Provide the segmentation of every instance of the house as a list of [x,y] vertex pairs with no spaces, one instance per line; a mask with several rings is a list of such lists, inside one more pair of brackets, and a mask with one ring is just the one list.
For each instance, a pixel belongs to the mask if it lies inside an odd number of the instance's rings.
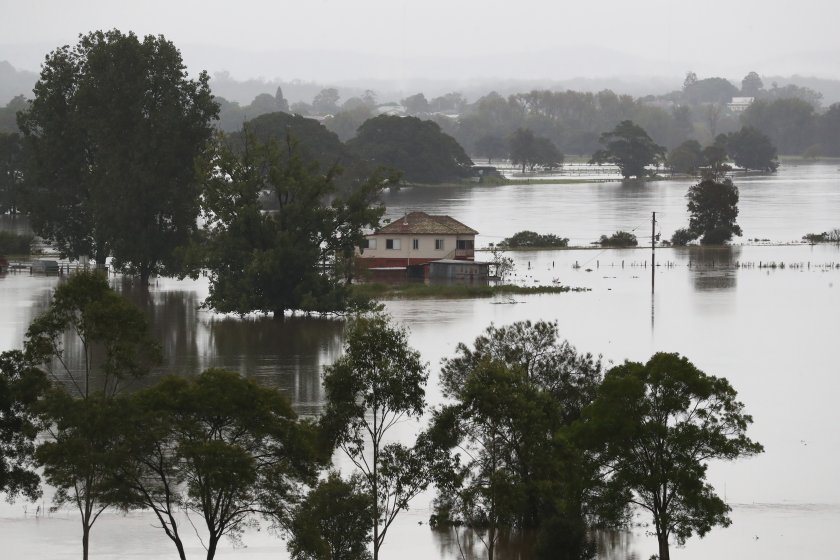
[[443,215],[434,216],[423,212],[411,212],[393,221],[372,234],[367,235],[357,255],[356,262],[363,269],[402,269],[444,259],[467,261],[474,260],[475,237],[478,232],[451,217]]
[[734,113],[740,113],[744,111],[754,102],[755,98],[753,97],[733,97],[731,101],[727,105],[730,111]]

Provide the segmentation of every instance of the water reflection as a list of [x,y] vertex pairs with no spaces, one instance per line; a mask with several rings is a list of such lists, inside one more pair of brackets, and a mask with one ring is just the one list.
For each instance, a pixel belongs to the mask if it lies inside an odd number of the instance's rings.
[[741,246],[714,247],[692,246],[687,249],[687,256],[691,272],[691,276],[695,290],[700,291],[723,290],[734,290],[737,286],[737,268],[740,262]]

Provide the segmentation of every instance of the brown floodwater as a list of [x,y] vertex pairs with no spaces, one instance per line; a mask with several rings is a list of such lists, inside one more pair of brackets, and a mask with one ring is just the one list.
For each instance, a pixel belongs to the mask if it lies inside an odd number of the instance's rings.
[[[410,341],[430,364],[429,403],[441,402],[437,381],[440,359],[452,355],[457,342],[469,342],[491,323],[504,324],[519,320],[557,320],[561,334],[580,350],[600,353],[608,361],[645,360],[656,351],[679,351],[708,373],[729,378],[754,421],[749,434],[766,446],[764,455],[734,463],[712,463],[708,479],[733,507],[731,528],[713,530],[705,539],[690,539],[685,548],[672,552],[677,559],[834,557],[833,529],[840,523],[840,489],[835,475],[840,465],[840,437],[835,413],[840,392],[840,250],[834,245],[749,245],[718,249],[657,249],[656,292],[651,294],[650,249],[589,249],[514,253],[518,284],[559,283],[591,289],[563,294],[451,300],[397,300],[386,302],[387,311],[411,330]],[[114,279],[115,287],[145,307],[164,348],[166,362],[156,373],[195,374],[210,366],[230,368],[284,390],[302,414],[317,414],[323,404],[320,374],[341,352],[341,320],[295,317],[281,323],[261,317],[221,317],[199,307],[208,290],[205,282],[159,279],[146,294]],[[523,229],[564,236],[581,245],[618,229],[635,230],[642,243],[649,242],[651,210],[659,213],[663,238],[685,223],[685,182],[662,181],[645,184],[616,183],[406,190],[385,195],[391,217],[413,210],[447,213],[480,231],[480,247]],[[806,233],[840,227],[840,173],[834,165],[783,167],[777,175],[740,178],[742,226],[746,237],[781,243],[795,241]],[[79,525],[76,512],[62,511],[34,518],[35,504],[0,504],[0,537],[9,558],[71,558],[79,555]],[[93,529],[91,558],[170,558],[175,550],[146,512],[104,514]],[[456,558],[469,547],[468,536],[430,530],[427,524],[432,492],[420,496],[390,530],[382,558]],[[58,279],[12,274],[0,278],[0,350],[19,347],[30,319],[43,310]],[[632,530],[603,536],[599,558],[647,560],[657,549],[643,515]],[[283,542],[266,530],[246,532],[243,549],[226,545],[218,558],[286,558]],[[421,426],[410,421],[399,426],[398,438],[410,439]],[[201,544],[193,538],[188,549],[193,557],[201,553]],[[471,547],[481,558],[481,545]]]

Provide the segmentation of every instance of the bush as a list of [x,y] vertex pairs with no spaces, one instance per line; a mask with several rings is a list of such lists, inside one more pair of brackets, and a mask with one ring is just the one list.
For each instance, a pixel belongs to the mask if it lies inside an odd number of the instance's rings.
[[675,246],[684,246],[698,237],[693,233],[687,228],[681,228],[676,230],[673,234],[671,238],[671,243]]
[[569,238],[561,238],[553,234],[539,234],[533,231],[525,230],[517,233],[499,243],[499,247],[508,248],[563,248],[568,246]]
[[829,235],[826,231],[818,234],[814,233],[810,233],[803,236],[802,239],[807,242],[811,244],[824,243],[829,241]]
[[600,239],[597,243],[604,247],[633,247],[639,245],[635,235],[629,232],[622,231],[618,231],[608,238],[606,235],[602,235]]
[[20,234],[4,231],[0,231],[0,254],[13,255],[30,255],[30,248],[34,235]]

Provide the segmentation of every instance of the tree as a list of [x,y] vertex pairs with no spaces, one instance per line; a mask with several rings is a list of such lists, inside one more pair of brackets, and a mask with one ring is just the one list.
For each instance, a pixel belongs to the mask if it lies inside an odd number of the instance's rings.
[[20,136],[16,133],[6,133],[0,132],[0,214],[6,213],[17,214],[21,203],[21,188],[23,176],[23,162]]
[[775,172],[779,165],[775,148],[768,137],[753,127],[745,126],[740,131],[731,133],[726,138],[726,149],[735,164],[747,170],[757,170],[769,172]]
[[[588,354],[579,354],[568,342],[559,340],[556,323],[524,321],[505,327],[490,326],[475,340],[473,348],[458,344],[455,357],[443,361],[441,381],[444,396],[453,401],[435,412],[430,433],[432,439],[447,448],[461,450],[446,469],[439,470],[435,517],[437,525],[463,524],[483,533],[482,539],[492,559],[499,534],[515,529],[540,529],[541,539],[560,523],[567,528],[584,526],[584,516],[598,516],[592,500],[597,483],[592,460],[571,447],[562,432],[580,418],[581,411],[593,400],[601,378],[601,361]],[[554,549],[548,557],[581,558],[588,546],[585,538],[566,541],[562,550]]]
[[628,119],[618,124],[612,131],[603,133],[598,141],[606,148],[594,153],[590,162],[599,164],[610,163],[618,166],[625,180],[633,177],[642,178],[648,174],[646,167],[650,165],[657,165],[665,158],[665,148],[656,144],[643,129]]
[[375,165],[395,169],[401,172],[405,181],[421,183],[438,183],[461,179],[470,175],[472,162],[463,149],[452,137],[442,132],[440,126],[434,122],[412,117],[402,117],[386,115],[380,115],[365,122],[359,127],[357,135],[347,143],[348,148],[359,157]]
[[113,255],[115,267],[139,276],[144,285],[151,274],[174,272],[180,263],[173,259],[174,249],[187,243],[196,231],[201,183],[194,161],[202,155],[212,135],[211,120],[217,117],[218,108],[211,96],[207,73],[201,73],[197,80],[189,80],[178,49],[163,37],[146,36],[141,42],[136,35],[97,31],[81,37],[76,47],[63,46],[46,56],[31,106],[18,116],[27,155],[25,202],[36,233],[54,242],[65,256],[92,255],[100,264]]
[[743,96],[754,97],[758,96],[763,88],[763,83],[759,75],[755,72],[751,70],[743,79],[741,83],[741,93]]
[[338,110],[338,101],[340,97],[337,89],[333,88],[324,88],[313,99],[312,107],[316,114],[322,115],[335,114]]
[[638,245],[638,241],[636,235],[630,232],[619,230],[610,236],[602,235],[597,242],[603,247],[633,247]]
[[0,492],[6,495],[7,500],[11,500],[21,495],[33,501],[41,496],[40,479],[34,468],[35,442],[39,432],[39,425],[34,406],[42,396],[48,384],[44,373],[28,364],[23,352],[13,350],[0,353]]
[[795,98],[782,98],[771,101],[759,100],[754,102],[742,113],[741,120],[744,126],[748,126],[756,129],[766,135],[782,154],[800,154],[807,148],[814,143],[814,137],[816,120],[814,106],[806,101]]
[[291,537],[288,542],[287,547],[293,560],[370,560],[371,555],[367,547],[371,537],[372,502],[370,496],[361,492],[359,479],[344,481],[338,473],[332,471],[327,478],[319,483],[296,509],[290,524]]
[[727,178],[720,180],[705,178],[696,185],[691,186],[687,192],[689,219],[689,230],[697,237],[701,237],[701,244],[720,244],[730,240],[733,235],[742,235],[742,230],[737,224],[739,192],[737,187]]
[[477,155],[487,157],[488,164],[492,164],[492,158],[496,158],[509,154],[508,144],[503,138],[491,135],[486,135],[478,139],[475,144],[475,151]]
[[728,526],[730,508],[706,481],[707,463],[711,460],[733,460],[763,452],[762,446],[746,437],[746,430],[752,419],[737,400],[737,394],[726,379],[707,375],[679,354],[657,353],[646,363],[626,362],[608,371],[594,403],[584,412],[581,433],[601,448],[612,486],[632,492],[629,501],[650,513],[659,545],[659,560],[670,560],[669,542],[672,537],[680,545],[695,533],[702,537],[715,525]]
[[[116,450],[131,430],[143,429],[141,425],[125,425],[118,421],[124,411],[115,398],[127,379],[141,377],[160,359],[157,344],[150,338],[144,314],[110,289],[104,276],[98,273],[79,272],[57,288],[47,311],[33,321],[26,334],[25,357],[34,366],[42,368],[55,383],[36,408],[48,435],[36,450],[36,462],[43,468],[46,481],[57,489],[54,499],[55,505],[74,504],[81,514],[83,559],[88,557],[90,531],[101,513],[118,501],[122,487],[116,474],[125,456]],[[67,349],[65,339],[74,344]],[[65,337],[69,331],[76,339]]]
[[738,95],[739,91],[737,87],[727,80],[719,77],[710,77],[712,78],[697,79],[689,84],[688,77],[684,85],[683,94],[684,99],[690,103],[695,105],[709,103],[724,104],[730,102],[732,97]]
[[834,103],[825,113],[819,117],[818,123],[819,139],[820,145],[825,154],[831,156],[840,156],[840,103]]
[[684,142],[669,153],[667,160],[672,172],[685,174],[696,175],[703,164],[703,159],[702,148],[698,141],[692,139]]
[[390,325],[385,315],[359,316],[348,323],[343,356],[325,370],[324,385],[327,396],[327,406],[324,417],[325,429],[334,434],[338,446],[351,461],[362,478],[363,488],[372,500],[373,558],[377,560],[389,528],[399,513],[407,508],[410,501],[427,487],[431,479],[431,450],[422,436],[412,448],[399,443],[386,443],[386,438],[396,424],[408,418],[417,418],[423,414],[425,403],[425,386],[428,374],[418,352],[409,347],[406,331]]
[[407,114],[411,115],[424,114],[429,112],[429,104],[423,93],[419,93],[401,100],[400,103],[404,107]]
[[529,129],[520,128],[513,133],[509,140],[510,159],[514,164],[521,165],[523,174],[527,165],[531,171],[537,166],[550,168],[560,166],[564,158],[559,152],[556,147],[549,139],[537,136]]
[[289,104],[287,99],[283,96],[282,88],[278,85],[275,95],[275,102],[277,109],[282,112],[289,113]]
[[118,452],[129,459],[120,465],[121,479],[126,487],[121,504],[125,507],[151,508],[168,538],[173,541],[182,560],[186,558],[176,514],[185,509],[202,517],[206,531],[206,559],[213,560],[219,542],[225,535],[237,540],[247,523],[257,515],[265,516],[282,525],[288,524],[292,503],[298,500],[300,484],[314,482],[317,462],[326,459],[317,452],[314,425],[298,420],[287,398],[276,389],[263,387],[233,372],[211,369],[194,379],[170,376],[152,387],[132,395],[124,405],[125,422],[145,427],[142,431],[129,431]]
[[[207,187],[205,198],[205,240],[196,250],[193,260],[193,274],[197,276],[202,268],[209,271],[210,293],[205,303],[217,311],[243,314],[255,311],[274,314],[275,319],[282,320],[287,309],[309,312],[342,312],[352,306],[348,284],[352,276],[352,260],[355,248],[362,242],[364,229],[377,227],[385,208],[375,203],[381,189],[391,180],[376,174],[340,196],[332,179],[338,171],[334,168],[320,173],[316,164],[304,164],[291,143],[284,150],[277,142],[259,143],[251,137],[243,154],[238,156],[222,145],[214,162],[217,170]],[[263,192],[269,192],[277,203],[277,211],[264,213],[260,199]],[[324,263],[333,265],[332,270],[324,268]]]

